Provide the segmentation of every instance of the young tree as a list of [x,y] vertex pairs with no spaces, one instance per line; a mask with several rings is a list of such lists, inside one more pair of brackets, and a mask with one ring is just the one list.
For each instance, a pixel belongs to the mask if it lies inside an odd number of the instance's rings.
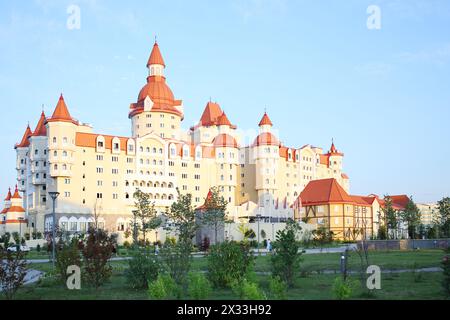
[[68,277],[67,272],[67,268],[72,265],[75,265],[79,267],[82,265],[81,256],[79,248],[80,244],[79,238],[75,237],[70,240],[65,242],[60,238],[56,252],[56,269],[59,275],[60,280],[64,285],[66,282]]
[[294,284],[295,275],[298,271],[301,260],[300,242],[297,239],[297,234],[300,232],[301,228],[296,222],[290,219],[287,223],[285,229],[277,232],[276,239],[274,246],[274,253],[271,258],[272,272],[273,277],[280,277],[291,288]]
[[85,277],[91,285],[97,289],[105,282],[109,279],[112,273],[112,267],[108,265],[108,260],[111,258],[115,244],[112,237],[110,237],[106,231],[100,229],[96,230],[91,227],[88,232],[87,239],[82,252],[84,260]]
[[8,252],[6,248],[2,248],[0,251],[0,292],[4,295],[7,300],[12,300],[14,297],[17,291],[24,283],[24,279],[26,275],[27,271],[27,263],[25,259],[26,255],[23,251],[18,250],[15,252]]
[[161,251],[160,255],[171,276],[177,283],[181,285],[185,293],[187,293],[188,285],[188,274],[190,270],[192,259],[191,254],[193,250],[193,246],[192,239],[194,238],[199,227],[196,220],[196,212],[192,205],[192,194],[183,195],[177,188],[178,197],[177,201],[173,203],[169,210],[165,213],[171,224],[166,229],[174,231],[178,234],[178,243],[172,243],[167,240]]
[[155,208],[155,204],[151,202],[149,194],[143,192],[138,188],[134,194],[136,210],[134,213],[140,221],[140,231],[142,231],[144,246],[146,242],[146,234],[150,231],[158,228],[161,224],[161,219],[157,216],[157,212]]
[[406,206],[404,210],[402,210],[399,214],[403,222],[407,223],[408,227],[408,234],[410,238],[414,239],[416,235],[418,226],[420,225],[421,219],[421,213],[417,206],[412,199],[412,197],[410,197],[410,199]]
[[436,223],[438,227],[441,234],[440,236],[443,237],[450,237],[450,197],[446,197],[439,201],[438,202],[436,216]]
[[227,213],[227,207],[228,203],[220,193],[218,188],[214,186],[210,191],[205,201],[205,209],[203,213],[202,222],[206,225],[210,226],[214,229],[215,239],[214,243],[217,244],[217,237],[219,228],[223,227],[227,221],[226,217]]
[[387,229],[388,237],[391,230],[392,238],[397,238],[398,219],[398,215],[396,210],[393,207],[392,199],[389,196],[385,195],[384,200],[385,204],[384,205],[381,209],[384,215],[385,223],[386,228],[387,226]]
[[194,238],[199,227],[196,221],[196,212],[192,205],[192,194],[187,194],[185,195],[180,193],[179,189],[177,187],[178,198],[176,202],[174,202],[170,208],[170,210],[165,213],[166,217],[171,221],[171,227],[165,228],[177,232],[179,236],[179,240],[191,243],[193,238]]

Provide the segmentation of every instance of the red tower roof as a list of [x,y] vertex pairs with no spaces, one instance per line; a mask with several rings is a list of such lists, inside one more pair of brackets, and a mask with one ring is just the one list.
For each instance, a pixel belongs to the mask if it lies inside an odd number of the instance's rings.
[[25,148],[29,146],[30,144],[28,139],[32,134],[32,132],[29,125],[28,125],[22,139],[20,143],[15,146],[15,148]]
[[208,102],[202,115],[200,121],[200,125],[205,126],[209,126],[216,125],[219,118],[223,113],[218,103]]
[[150,56],[148,61],[147,66],[148,67],[155,64],[162,65],[165,67],[165,64],[157,42],[155,42]]
[[22,199],[22,198],[19,193],[18,188],[18,187],[16,184],[15,191],[15,192],[11,199]]
[[9,188],[7,196],[5,199],[5,201],[7,201],[11,200],[12,194],[11,193],[11,189]]
[[66,103],[65,103],[63,95],[61,94],[58,102],[53,114],[51,118],[46,121],[50,122],[54,122],[58,121],[67,122],[72,122],[76,124],[76,122],[71,116],[68,110]]
[[225,113],[224,111],[221,116],[218,119],[217,123],[219,126],[223,125],[227,126],[231,126],[231,123]]
[[33,136],[47,136],[47,130],[45,125],[46,119],[44,112],[42,111],[40,118],[36,127],[32,135]]
[[261,120],[259,124],[259,126],[268,125],[273,126],[272,122],[271,121],[266,112],[265,111],[264,115]]

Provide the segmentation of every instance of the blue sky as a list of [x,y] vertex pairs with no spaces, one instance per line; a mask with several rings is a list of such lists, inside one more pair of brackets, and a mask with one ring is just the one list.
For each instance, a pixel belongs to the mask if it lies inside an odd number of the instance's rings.
[[[187,128],[198,120],[209,97],[219,102],[232,122],[244,129],[255,129],[266,107],[283,143],[291,147],[299,147],[308,143],[328,149],[333,136],[338,149],[345,153],[344,166],[351,180],[351,192],[357,194],[409,194],[418,202],[435,201],[450,194],[450,31],[450,2],[443,0],[380,0],[302,1],[278,0],[176,1],[29,0],[29,1],[0,1],[0,99],[2,106],[0,149],[2,163],[0,185],[1,195],[15,183],[15,153],[13,147],[21,138],[28,121],[34,129],[43,104],[47,115],[51,114],[62,91],[73,116],[94,126],[96,132],[130,136],[130,122],[127,117],[129,104],[135,100],[146,79],[146,63],[156,34],[166,63],[167,80],[176,97],[184,101],[186,115],[183,127]],[[369,30],[366,25],[368,5],[378,5],[381,11],[381,30]],[[81,29],[69,30],[66,26],[68,5],[80,6]]]

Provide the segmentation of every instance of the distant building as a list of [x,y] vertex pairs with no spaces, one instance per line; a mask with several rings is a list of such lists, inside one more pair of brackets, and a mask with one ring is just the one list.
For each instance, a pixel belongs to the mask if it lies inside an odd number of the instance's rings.
[[437,211],[437,203],[418,203],[417,206],[419,209],[421,213],[421,223],[426,226],[429,226],[434,224],[433,218]]

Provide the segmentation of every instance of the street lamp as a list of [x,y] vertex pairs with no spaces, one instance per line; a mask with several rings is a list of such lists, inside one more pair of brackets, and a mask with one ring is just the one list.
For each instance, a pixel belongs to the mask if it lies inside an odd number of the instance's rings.
[[256,216],[258,224],[258,248],[257,246],[258,250],[258,254],[260,251],[259,249],[260,245],[260,222],[261,214],[257,214]]
[[49,192],[49,194],[52,199],[53,206],[52,215],[53,219],[52,228],[52,260],[53,268],[55,268],[55,249],[56,243],[55,245],[56,237],[56,217],[55,208],[56,200],[58,197],[60,193],[58,192]]
[[18,218],[19,222],[19,233],[20,243],[22,240],[22,230],[21,232],[22,221],[26,220],[24,219],[26,218],[20,217]]

